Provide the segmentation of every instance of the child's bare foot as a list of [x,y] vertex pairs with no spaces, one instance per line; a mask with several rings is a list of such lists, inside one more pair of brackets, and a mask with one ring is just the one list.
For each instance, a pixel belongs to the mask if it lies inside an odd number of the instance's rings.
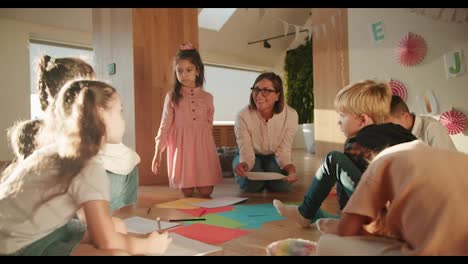
[[305,218],[299,213],[298,208],[297,206],[293,205],[284,205],[280,200],[274,199],[273,204],[280,215],[292,220],[299,224],[301,227],[306,228],[310,227],[311,222],[310,220]]
[[192,197],[194,192],[194,188],[182,188],[182,192],[185,198],[186,197]]
[[211,198],[211,195],[214,189],[214,186],[200,186],[202,187],[197,187],[198,192],[200,193],[201,197],[206,198]]

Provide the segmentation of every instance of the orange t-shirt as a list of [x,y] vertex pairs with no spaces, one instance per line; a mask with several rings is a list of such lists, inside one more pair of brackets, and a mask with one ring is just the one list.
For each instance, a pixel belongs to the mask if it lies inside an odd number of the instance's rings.
[[[357,188],[351,197],[343,211],[382,220],[374,222],[377,230],[392,234],[404,242],[402,253],[406,255],[468,255],[468,249],[468,155],[455,151],[439,150],[428,146],[420,140],[417,140],[388,148],[377,155],[363,175]],[[384,208],[388,210],[383,214]]]

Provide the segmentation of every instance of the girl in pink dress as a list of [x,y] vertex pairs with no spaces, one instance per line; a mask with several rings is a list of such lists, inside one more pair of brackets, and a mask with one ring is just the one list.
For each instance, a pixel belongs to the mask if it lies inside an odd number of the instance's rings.
[[161,154],[167,146],[167,163],[170,188],[181,189],[185,197],[192,197],[195,186],[202,197],[210,197],[216,184],[220,183],[222,179],[222,172],[212,132],[214,109],[213,96],[202,88],[204,80],[204,67],[199,52],[190,44],[183,44],[176,55],[175,60],[175,84],[173,90],[166,95],[160,127],[155,140],[156,144],[152,167],[153,174],[157,174],[161,161]]

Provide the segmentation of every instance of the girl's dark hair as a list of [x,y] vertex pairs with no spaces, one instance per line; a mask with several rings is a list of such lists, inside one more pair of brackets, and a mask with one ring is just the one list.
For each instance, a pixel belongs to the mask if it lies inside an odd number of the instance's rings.
[[53,58],[47,55],[41,57],[38,66],[38,91],[42,110],[45,111],[49,104],[48,98],[54,99],[64,84],[76,78],[89,78],[94,77],[95,73],[93,69],[89,64],[82,60],[77,58]]
[[[61,90],[46,112],[43,128],[38,135],[39,146],[46,146],[55,143],[57,147],[57,152],[47,156],[43,156],[26,165],[24,176],[36,171],[43,173],[50,173],[52,181],[44,182],[51,187],[44,195],[44,199],[35,205],[35,209],[45,202],[68,191],[71,182],[85,166],[89,160],[97,154],[103,144],[106,131],[105,123],[99,113],[98,108],[108,109],[116,94],[115,88],[103,82],[86,80],[68,82]],[[7,195],[13,194],[20,190],[22,179],[16,179],[9,186],[9,191]],[[58,168],[52,170],[49,168]]]
[[405,102],[400,96],[396,95],[392,95],[390,111],[391,116],[392,115],[400,115],[404,113],[408,113],[410,112],[408,107]]
[[32,119],[18,122],[7,131],[7,137],[9,138],[11,146],[16,157],[21,160],[27,158],[37,147],[37,135],[39,131],[43,125],[43,119]]
[[[252,89],[259,82],[264,79],[267,79],[271,81],[275,90],[279,95],[278,101],[276,101],[272,111],[275,113],[280,113],[283,111],[284,105],[284,92],[282,80],[280,76],[272,72],[266,72],[259,75],[254,82]],[[253,91],[250,96],[250,106],[249,104],[250,109],[257,109],[253,96]]]
[[7,129],[7,136],[9,140],[10,145],[15,155],[15,157],[10,164],[3,169],[0,175],[0,182],[2,182],[6,176],[12,173],[16,167],[18,163],[22,161],[32,154],[37,147],[38,143],[37,140],[37,136],[39,132],[43,125],[43,119],[31,119],[33,120],[28,120],[16,122],[13,126]]
[[194,64],[198,73],[195,82],[196,86],[204,87],[203,86],[205,80],[204,75],[204,65],[202,61],[201,57],[198,51],[195,48],[191,49],[179,50],[175,57],[173,68],[174,68],[174,85],[173,89],[171,93],[172,102],[177,105],[182,97],[181,89],[183,84],[179,82],[176,75],[176,67],[177,63],[181,60],[187,60]]

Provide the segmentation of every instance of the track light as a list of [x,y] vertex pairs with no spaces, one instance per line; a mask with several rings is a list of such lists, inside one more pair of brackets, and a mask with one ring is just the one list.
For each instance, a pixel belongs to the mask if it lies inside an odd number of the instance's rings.
[[[268,38],[256,41],[250,42],[248,42],[248,45],[258,43],[263,42],[263,47],[266,48],[271,48],[271,44],[267,41],[270,40],[280,38],[288,36],[295,34],[296,34],[296,32],[292,32],[285,35],[284,34]],[[307,30],[302,30],[297,33],[307,32]]]

